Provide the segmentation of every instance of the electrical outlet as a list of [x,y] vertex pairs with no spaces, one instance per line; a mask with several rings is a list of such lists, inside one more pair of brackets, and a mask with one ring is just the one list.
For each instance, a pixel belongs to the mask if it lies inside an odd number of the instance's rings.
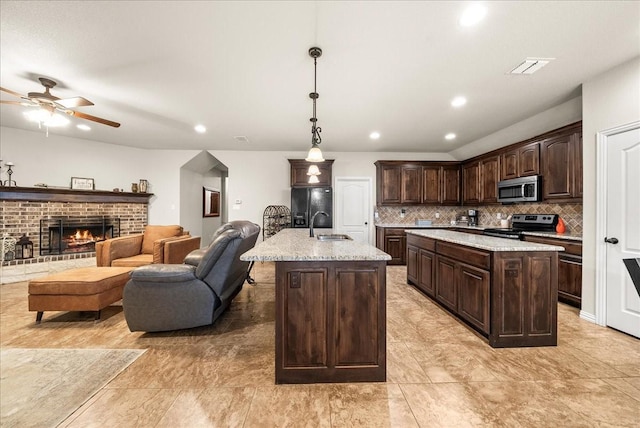
[[406,211],[403,207],[401,210],[400,217],[403,218],[405,217]]
[[438,212],[435,213],[435,218],[438,219],[440,218],[440,213]]
[[496,216],[497,219],[501,219],[502,218],[502,214],[501,213],[497,213]]

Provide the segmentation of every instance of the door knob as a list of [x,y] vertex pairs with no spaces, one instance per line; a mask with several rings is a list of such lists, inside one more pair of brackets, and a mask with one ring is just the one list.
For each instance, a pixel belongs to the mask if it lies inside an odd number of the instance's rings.
[[613,237],[614,238],[609,238],[605,237],[604,241],[607,243],[616,244],[619,242],[617,238]]
[[364,222],[364,225],[368,225],[368,222]]

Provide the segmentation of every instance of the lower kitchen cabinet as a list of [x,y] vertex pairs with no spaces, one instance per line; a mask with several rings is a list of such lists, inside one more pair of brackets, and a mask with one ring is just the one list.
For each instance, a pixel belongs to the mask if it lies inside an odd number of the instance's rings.
[[556,238],[550,238],[525,235],[525,241],[562,246],[565,248],[565,252],[559,252],[558,259],[558,300],[581,309],[582,271],[582,243],[579,241]]
[[390,255],[393,258],[386,264],[391,265],[406,265],[406,234],[405,229],[397,228],[390,228],[376,227],[376,247]]
[[556,251],[488,251],[408,233],[407,240],[407,280],[450,312],[487,338],[491,347],[553,346],[557,345],[557,299],[558,257]]

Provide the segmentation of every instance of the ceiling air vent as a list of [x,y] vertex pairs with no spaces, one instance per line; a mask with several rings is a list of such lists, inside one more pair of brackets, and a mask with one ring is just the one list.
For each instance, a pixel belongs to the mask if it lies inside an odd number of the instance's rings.
[[532,74],[539,70],[555,58],[528,58],[509,72],[511,74]]
[[240,143],[248,143],[249,141],[247,137],[245,136],[234,136],[233,139]]

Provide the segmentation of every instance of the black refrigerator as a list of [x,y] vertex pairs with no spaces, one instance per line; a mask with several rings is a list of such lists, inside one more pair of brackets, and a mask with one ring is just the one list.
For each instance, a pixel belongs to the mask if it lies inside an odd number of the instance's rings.
[[332,187],[311,187],[309,188],[291,188],[291,205],[292,227],[297,228],[306,228],[310,227],[310,221],[313,215],[319,211],[323,211],[327,213],[329,217],[321,215],[316,216],[314,228],[332,228]]

